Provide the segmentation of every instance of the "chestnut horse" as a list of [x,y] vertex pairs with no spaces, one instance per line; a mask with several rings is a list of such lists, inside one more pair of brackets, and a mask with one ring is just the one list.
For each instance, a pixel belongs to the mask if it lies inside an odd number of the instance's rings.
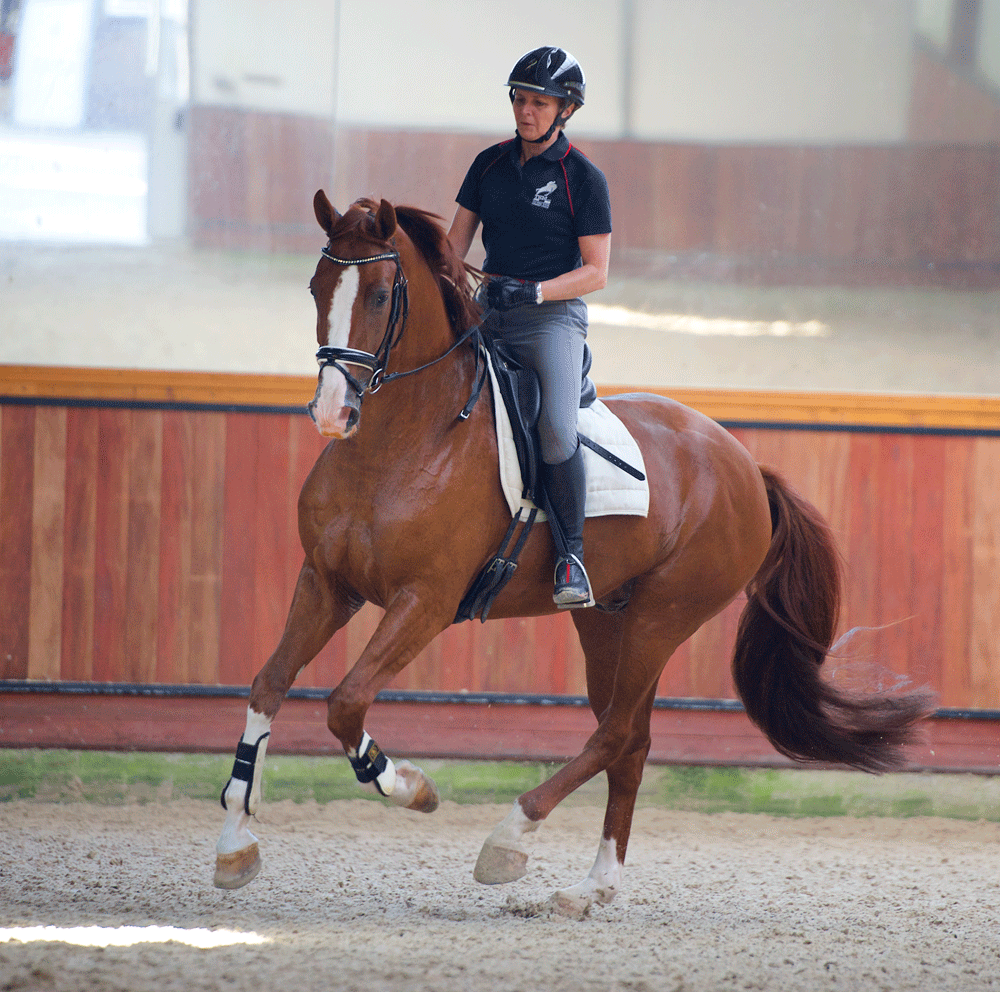
[[[316,217],[328,240],[309,286],[317,306],[320,377],[310,414],[329,443],[305,482],[299,501],[299,532],[305,555],[282,640],[252,683],[246,727],[223,798],[227,818],[217,849],[216,885],[236,888],[255,876],[261,860],[248,822],[260,799],[260,777],[270,725],[298,673],[366,601],[386,611],[359,659],[329,697],[327,722],[363,782],[395,804],[428,812],[437,807],[437,788],[417,766],[388,759],[365,732],[365,715],[380,690],[453,621],[467,588],[501,543],[511,518],[499,484],[493,414],[488,400],[465,409],[483,368],[465,337],[478,318],[467,266],[455,255],[434,216],[418,209],[360,200],[341,217],[321,190],[314,199]],[[588,518],[585,529],[588,568],[598,606],[571,613],[586,657],[587,694],[598,725],[579,755],[540,786],[522,795],[485,842],[473,875],[482,883],[510,882],[525,874],[529,837],[561,800],[600,771],[608,776],[607,808],[595,865],[585,880],[553,895],[553,907],[572,916],[613,898],[620,885],[635,801],[650,743],[650,719],[659,676],[676,648],[745,589],[746,593],[732,664],[735,685],[750,717],[779,752],[799,760],[843,763],[869,772],[896,768],[931,700],[923,693],[848,695],[819,676],[839,619],[839,561],[827,527],[817,512],[772,472],[759,467],[729,432],[699,413],[659,396],[636,394],[606,399],[642,449],[650,490],[649,515]],[[533,528],[512,579],[492,605],[491,619],[551,614],[554,549],[548,526]]]

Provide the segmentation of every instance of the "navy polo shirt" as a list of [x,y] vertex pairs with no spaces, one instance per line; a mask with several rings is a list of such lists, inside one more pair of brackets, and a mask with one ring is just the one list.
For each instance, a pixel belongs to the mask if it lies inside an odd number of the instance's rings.
[[578,237],[612,232],[609,190],[603,173],[560,133],[556,142],[544,152],[520,164],[520,136],[490,147],[475,158],[455,200],[480,218],[483,226],[482,238],[486,253],[484,272],[542,282],[582,266]]

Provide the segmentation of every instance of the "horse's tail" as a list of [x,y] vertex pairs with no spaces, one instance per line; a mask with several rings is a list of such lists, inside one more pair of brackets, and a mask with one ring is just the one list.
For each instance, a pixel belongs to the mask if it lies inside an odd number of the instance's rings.
[[838,622],[840,603],[840,561],[829,528],[816,509],[793,491],[774,473],[761,467],[772,517],[772,538],[765,560],[747,588],[748,601],[740,619],[732,666],[734,683],[751,720],[760,728],[777,751],[793,759],[840,763],[870,772],[890,771],[906,764],[902,748],[919,738],[914,725],[933,710],[933,696],[927,692],[856,694],[837,689],[821,677],[820,668],[828,654]]

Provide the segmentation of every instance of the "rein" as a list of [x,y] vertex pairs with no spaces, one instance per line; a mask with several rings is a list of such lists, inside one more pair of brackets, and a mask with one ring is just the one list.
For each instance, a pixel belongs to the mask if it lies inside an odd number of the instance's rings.
[[[476,362],[476,383],[467,405],[458,416],[464,421],[469,417],[484,385],[487,371],[484,361],[482,374],[479,372],[480,352],[479,324],[473,325],[440,356],[417,368],[394,373],[385,373],[391,350],[401,339],[409,312],[408,282],[402,269],[399,251],[394,249],[380,254],[353,259],[343,259],[333,254],[328,243],[321,251],[322,256],[342,266],[359,265],[383,261],[394,261],[396,268],[392,288],[390,312],[385,334],[375,353],[345,347],[325,346],[319,348],[316,354],[321,376],[323,368],[332,367],[342,374],[357,395],[359,404],[367,392],[376,393],[383,384],[413,375],[429,368],[441,361],[470,339],[474,341]],[[370,373],[367,382],[362,382],[348,371],[347,365],[368,369]]]

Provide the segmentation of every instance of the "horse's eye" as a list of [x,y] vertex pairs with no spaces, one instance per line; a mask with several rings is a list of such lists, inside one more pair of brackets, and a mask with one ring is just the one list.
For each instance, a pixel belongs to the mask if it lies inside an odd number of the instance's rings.
[[374,296],[374,302],[377,307],[381,307],[385,306],[389,299],[389,293],[384,290],[378,290]]

